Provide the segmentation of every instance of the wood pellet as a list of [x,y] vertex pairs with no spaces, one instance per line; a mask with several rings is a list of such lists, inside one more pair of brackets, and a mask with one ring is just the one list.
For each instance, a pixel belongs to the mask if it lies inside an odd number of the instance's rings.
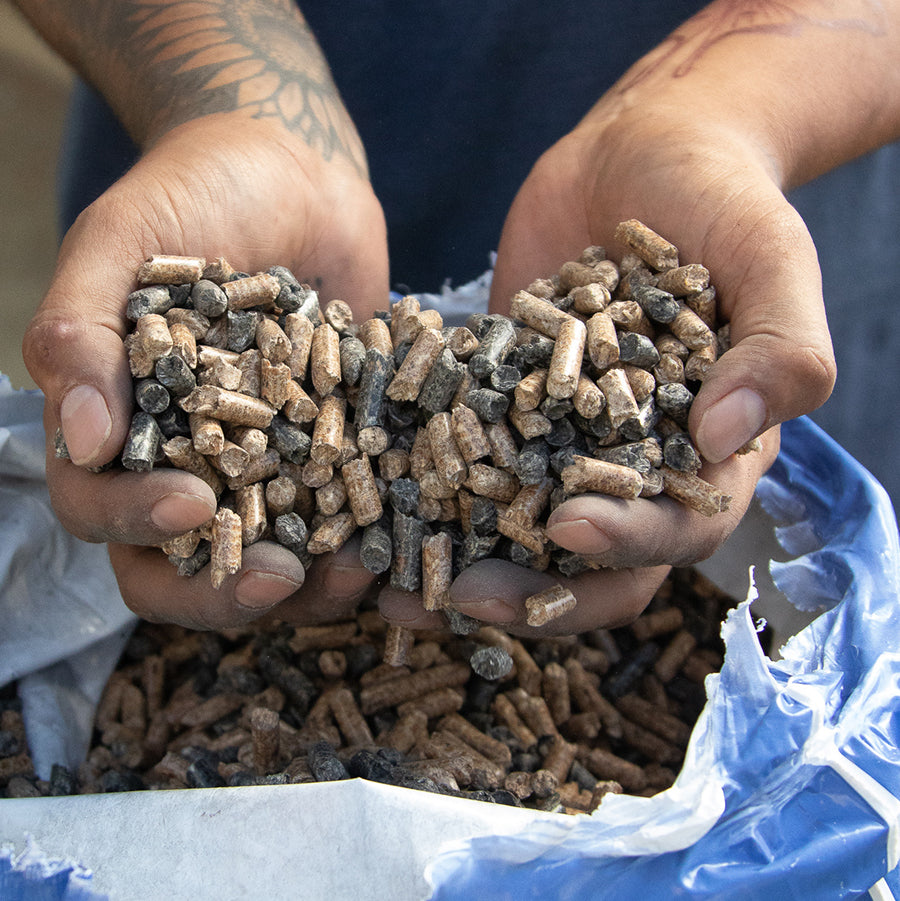
[[[365,530],[363,564],[401,590],[417,591],[428,583],[427,609],[447,609],[447,587],[436,588],[424,542],[445,534],[450,558],[449,578],[484,557],[503,557],[521,565],[573,575],[593,564],[548,542],[543,526],[551,511],[569,497],[591,491],[629,500],[666,494],[710,517],[729,508],[730,497],[698,476],[703,462],[686,429],[691,403],[703,376],[727,344],[727,329],[715,330],[715,291],[702,264],[679,264],[677,248],[643,224],[629,219],[615,233],[628,252],[618,265],[597,245],[513,296],[509,316],[474,313],[463,327],[445,328],[440,316],[408,295],[367,322],[355,323],[349,304],[336,298],[326,304],[282,266],[254,275],[234,271],[225,261],[161,256],[144,262],[125,308],[134,328],[125,339],[137,407],[120,461],[124,468],[145,472],[158,465],[179,467],[205,480],[219,497],[219,511],[198,542],[167,542],[164,549],[180,573],[191,577],[207,566],[215,587],[241,568],[242,548],[260,539],[277,540],[307,564],[314,555],[337,551],[357,530]],[[550,603],[529,599],[529,621],[546,623],[572,609],[574,598]],[[291,513],[303,519],[306,534],[282,520]]]
[[414,633],[386,625],[370,598],[352,621],[319,626],[249,626],[211,634],[141,621],[97,707],[93,743],[85,762],[73,771],[55,765],[49,779],[38,779],[33,770],[14,684],[0,692],[0,796],[19,797],[328,781],[355,777],[476,800],[571,814],[592,812],[609,792],[650,796],[670,786],[679,770],[694,722],[705,702],[704,677],[722,665],[719,625],[733,602],[693,569],[675,569],[633,625],[558,638],[518,639],[484,625],[464,637],[443,631]]

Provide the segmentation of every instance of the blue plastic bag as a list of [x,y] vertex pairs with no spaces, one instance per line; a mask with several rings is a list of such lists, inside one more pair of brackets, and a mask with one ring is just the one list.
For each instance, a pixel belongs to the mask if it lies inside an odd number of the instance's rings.
[[20,855],[13,855],[10,850],[0,847],[0,900],[5,901],[107,901],[107,896],[94,892],[91,887],[91,874],[83,867],[71,861],[48,859],[32,842]]
[[749,599],[734,610],[722,628],[727,650],[723,671],[707,680],[708,702],[694,731],[685,764],[673,788],[651,799],[613,795],[590,817],[560,817],[560,823],[513,837],[476,838],[443,854],[429,869],[434,901],[514,899],[728,899],[810,899],[900,898],[900,627],[900,554],[896,521],[887,494],[863,468],[807,419],[784,424],[780,457],[758,486],[758,499],[776,522],[776,536],[793,559],[770,565],[775,585],[801,609],[829,608],[786,644],[778,661],[767,659],[759,647]]

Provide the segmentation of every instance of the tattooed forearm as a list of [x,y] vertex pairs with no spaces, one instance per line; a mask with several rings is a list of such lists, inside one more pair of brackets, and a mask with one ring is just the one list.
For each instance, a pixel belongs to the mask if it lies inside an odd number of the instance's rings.
[[678,78],[689,74],[703,57],[715,46],[733,37],[744,34],[770,34],[791,37],[813,29],[850,30],[878,36],[884,34],[886,27],[884,11],[878,0],[862,0],[855,15],[847,15],[847,3],[842,0],[820,0],[814,3],[785,0],[720,0],[697,14],[633,67],[617,85],[616,92],[625,92],[658,73],[668,71],[671,77]]
[[57,0],[43,5],[21,0],[24,11],[34,19],[46,14],[46,6],[56,7],[57,31],[68,34],[69,59],[105,95],[134,138],[141,144],[180,124],[211,113],[239,112],[255,118],[277,120],[328,159],[342,156],[364,171],[364,153],[314,36],[292,0],[77,0]]

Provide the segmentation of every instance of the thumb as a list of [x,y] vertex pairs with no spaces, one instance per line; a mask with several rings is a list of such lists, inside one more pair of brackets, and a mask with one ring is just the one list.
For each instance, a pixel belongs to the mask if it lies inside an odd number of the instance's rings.
[[133,287],[133,274],[145,255],[123,247],[121,240],[107,229],[95,227],[96,213],[86,213],[65,239],[48,293],[27,329],[23,343],[23,358],[30,374],[47,399],[46,422],[61,427],[72,462],[85,466],[101,465],[112,460],[124,443],[131,417],[130,374],[123,342],[125,332],[124,299]]
[[721,312],[730,323],[731,346],[707,374],[691,410],[690,427],[702,455],[711,462],[718,463],[764,431],[784,421],[808,413],[824,403],[834,386],[836,367],[821,293],[821,280],[815,247],[798,214],[779,196],[776,207],[758,220],[762,224],[743,233],[739,242],[730,239],[733,259],[717,263],[715,251],[710,255],[709,270],[717,273]]

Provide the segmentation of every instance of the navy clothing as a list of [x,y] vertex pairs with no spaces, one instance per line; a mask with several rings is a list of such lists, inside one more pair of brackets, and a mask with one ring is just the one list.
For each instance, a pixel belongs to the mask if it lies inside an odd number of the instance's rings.
[[[612,0],[591,4],[438,0],[425,4],[380,0],[336,6],[326,0],[302,0],[301,6],[330,63],[336,83],[366,146],[373,185],[387,215],[392,283],[416,291],[437,291],[446,279],[461,284],[486,271],[512,198],[540,154],[567,133],[629,66],[704,4],[674,0]],[[881,479],[899,505],[900,481],[894,462],[900,434],[895,415],[900,306],[889,299],[888,287],[900,283],[900,195],[900,145],[892,145],[838,170],[801,189],[792,197],[817,243],[839,366],[839,383],[833,398],[813,417]],[[133,162],[137,152],[100,99],[81,85],[75,92],[61,171],[61,224],[63,228]]]

